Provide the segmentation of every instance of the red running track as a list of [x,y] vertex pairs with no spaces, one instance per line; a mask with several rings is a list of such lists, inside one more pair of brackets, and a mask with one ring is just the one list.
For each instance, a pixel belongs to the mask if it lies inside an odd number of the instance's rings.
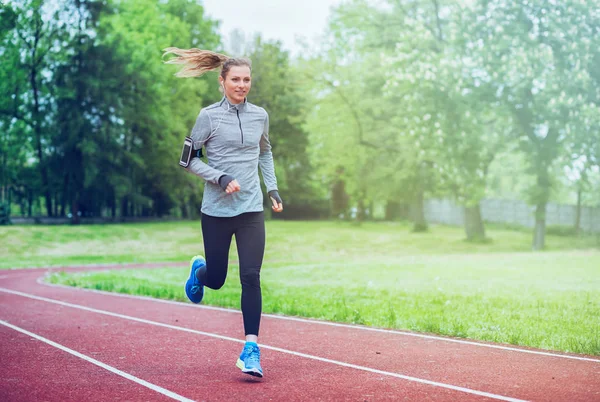
[[[0,401],[152,401],[171,400],[226,401],[230,400],[267,401],[373,401],[388,400],[427,401],[533,400],[538,401],[600,401],[600,358],[565,354],[403,332],[270,315],[263,315],[260,341],[265,378],[259,380],[241,373],[234,365],[242,346],[242,320],[239,311],[49,285],[41,280],[46,273],[59,269],[0,270]],[[68,267],[60,270],[107,269],[129,268],[133,266]],[[150,269],[161,265],[137,265]]]

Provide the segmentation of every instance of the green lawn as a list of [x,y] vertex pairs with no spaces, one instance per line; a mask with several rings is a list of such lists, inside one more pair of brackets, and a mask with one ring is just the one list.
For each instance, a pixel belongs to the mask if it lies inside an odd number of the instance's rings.
[[[424,234],[412,234],[406,224],[379,223],[355,224],[332,222],[288,222],[272,221],[267,224],[267,249],[262,274],[264,311],[389,328],[403,329],[594,355],[600,355],[600,253],[596,237],[547,237],[548,252],[530,253],[531,233],[522,231],[487,229],[492,242],[484,244],[466,243],[462,229],[439,226]],[[0,268],[65,264],[158,261],[187,261],[192,254],[202,251],[199,222],[153,224],[43,227],[33,226],[0,228],[0,252],[4,256]],[[73,275],[57,274],[52,277],[53,282],[107,290],[181,300],[185,298],[182,285],[188,273],[186,268],[168,268],[156,270],[84,273]],[[238,308],[240,290],[237,265],[233,264],[225,287],[217,292],[207,290],[205,304]],[[235,249],[230,256],[235,260]]]

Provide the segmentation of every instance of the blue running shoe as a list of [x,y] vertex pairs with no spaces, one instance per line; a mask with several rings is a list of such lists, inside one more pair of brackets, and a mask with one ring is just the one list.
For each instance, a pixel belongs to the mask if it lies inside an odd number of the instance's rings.
[[236,366],[242,370],[242,372],[256,377],[263,377],[263,372],[260,363],[260,350],[257,344],[253,342],[246,342],[243,350],[238,360],[237,361]]
[[204,294],[203,284],[197,279],[196,275],[196,271],[200,268],[206,265],[205,259],[201,255],[193,256],[190,262],[190,275],[185,285],[185,290],[186,294],[190,301],[197,304],[201,302]]

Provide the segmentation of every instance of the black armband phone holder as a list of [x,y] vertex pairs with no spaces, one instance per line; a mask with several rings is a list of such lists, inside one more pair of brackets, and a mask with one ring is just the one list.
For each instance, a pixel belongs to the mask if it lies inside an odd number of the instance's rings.
[[202,149],[193,149],[193,142],[190,136],[186,136],[184,142],[180,158],[179,165],[185,168],[189,166],[192,158],[197,157],[202,157]]

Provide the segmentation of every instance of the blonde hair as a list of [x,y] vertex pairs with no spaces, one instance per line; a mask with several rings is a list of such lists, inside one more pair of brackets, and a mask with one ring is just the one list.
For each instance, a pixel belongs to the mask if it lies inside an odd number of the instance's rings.
[[164,62],[167,64],[180,64],[184,66],[180,71],[175,74],[179,78],[198,77],[209,71],[220,69],[220,75],[225,79],[229,71],[232,66],[248,66],[251,70],[251,60],[244,58],[234,58],[218,53],[207,50],[203,50],[195,48],[189,49],[181,49],[174,47],[169,47],[164,50],[163,58],[170,53],[178,56]]

